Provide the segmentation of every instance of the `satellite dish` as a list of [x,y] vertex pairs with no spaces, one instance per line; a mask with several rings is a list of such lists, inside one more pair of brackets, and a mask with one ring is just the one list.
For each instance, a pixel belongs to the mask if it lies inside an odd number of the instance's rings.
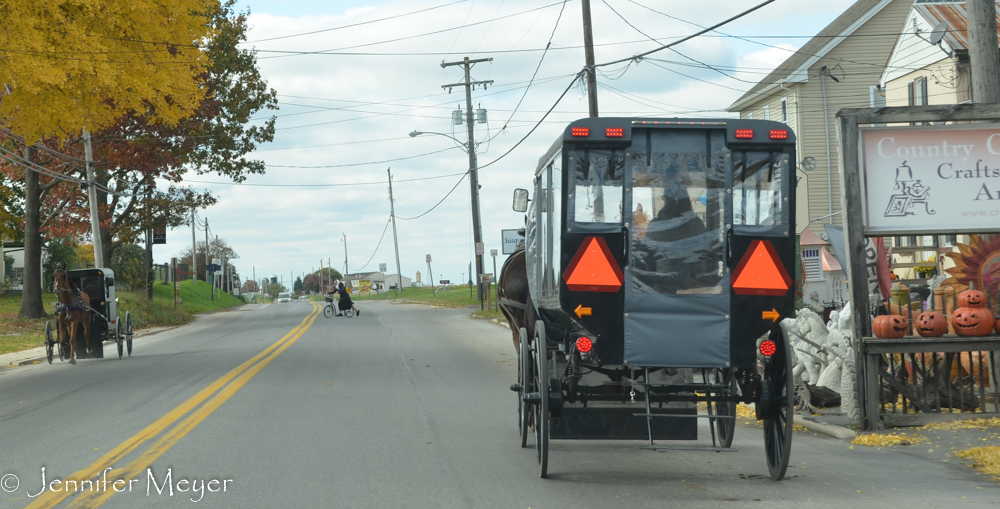
[[934,45],[936,45],[940,43],[947,32],[948,28],[948,24],[945,22],[943,22],[938,24],[933,28],[929,37],[929,42]]
[[813,157],[809,156],[809,157],[804,158],[800,164],[804,170],[809,171],[815,170],[817,167],[817,160]]

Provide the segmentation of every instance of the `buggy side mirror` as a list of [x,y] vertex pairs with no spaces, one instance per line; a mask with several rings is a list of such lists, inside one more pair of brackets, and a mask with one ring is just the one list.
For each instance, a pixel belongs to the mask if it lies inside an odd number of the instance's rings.
[[514,190],[513,201],[513,211],[524,213],[527,209],[528,195],[528,191],[525,189],[518,188]]
[[105,279],[105,283],[106,287],[113,287],[114,285],[114,278],[110,277],[106,277]]

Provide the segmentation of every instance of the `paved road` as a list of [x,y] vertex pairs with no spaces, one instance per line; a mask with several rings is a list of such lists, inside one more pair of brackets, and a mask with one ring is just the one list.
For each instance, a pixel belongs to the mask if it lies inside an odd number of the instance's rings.
[[[0,494],[0,507],[186,507],[198,500],[196,507],[492,508],[689,507],[841,507],[846,503],[902,507],[998,507],[1000,488],[939,449],[920,447],[880,450],[849,446],[846,442],[797,432],[788,480],[776,483],[768,479],[760,429],[738,427],[733,453],[642,451],[629,442],[552,442],[549,479],[538,479],[533,450],[518,448],[514,395],[508,390],[516,369],[508,330],[468,318],[468,311],[364,302],[361,317],[325,319],[311,303],[298,301],[206,316],[194,324],[137,340],[132,359],[83,360],[76,366],[43,364],[0,371],[0,476],[0,486],[12,491]],[[97,478],[96,491],[69,495],[61,482],[39,497],[43,467],[47,482],[76,476]],[[157,493],[169,470],[174,492]]]

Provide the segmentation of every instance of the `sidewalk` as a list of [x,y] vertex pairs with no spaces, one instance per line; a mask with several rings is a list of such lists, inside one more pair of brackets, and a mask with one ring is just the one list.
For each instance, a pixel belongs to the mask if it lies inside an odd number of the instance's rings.
[[[0,355],[0,370],[17,367],[29,364],[47,362],[45,347],[43,346],[26,350]],[[176,328],[180,326],[171,326],[167,327],[156,327],[134,331],[133,340]],[[54,353],[54,360],[58,360],[58,352]]]

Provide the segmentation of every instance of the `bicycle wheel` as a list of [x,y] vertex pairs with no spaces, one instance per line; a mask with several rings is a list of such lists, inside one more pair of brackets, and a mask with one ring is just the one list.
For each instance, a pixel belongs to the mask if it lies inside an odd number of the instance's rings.
[[354,314],[355,314],[353,309],[348,309],[343,311],[344,315],[344,316],[349,318],[354,316]]
[[330,318],[335,314],[332,306],[331,305],[327,305],[324,309],[324,315],[326,318]]

